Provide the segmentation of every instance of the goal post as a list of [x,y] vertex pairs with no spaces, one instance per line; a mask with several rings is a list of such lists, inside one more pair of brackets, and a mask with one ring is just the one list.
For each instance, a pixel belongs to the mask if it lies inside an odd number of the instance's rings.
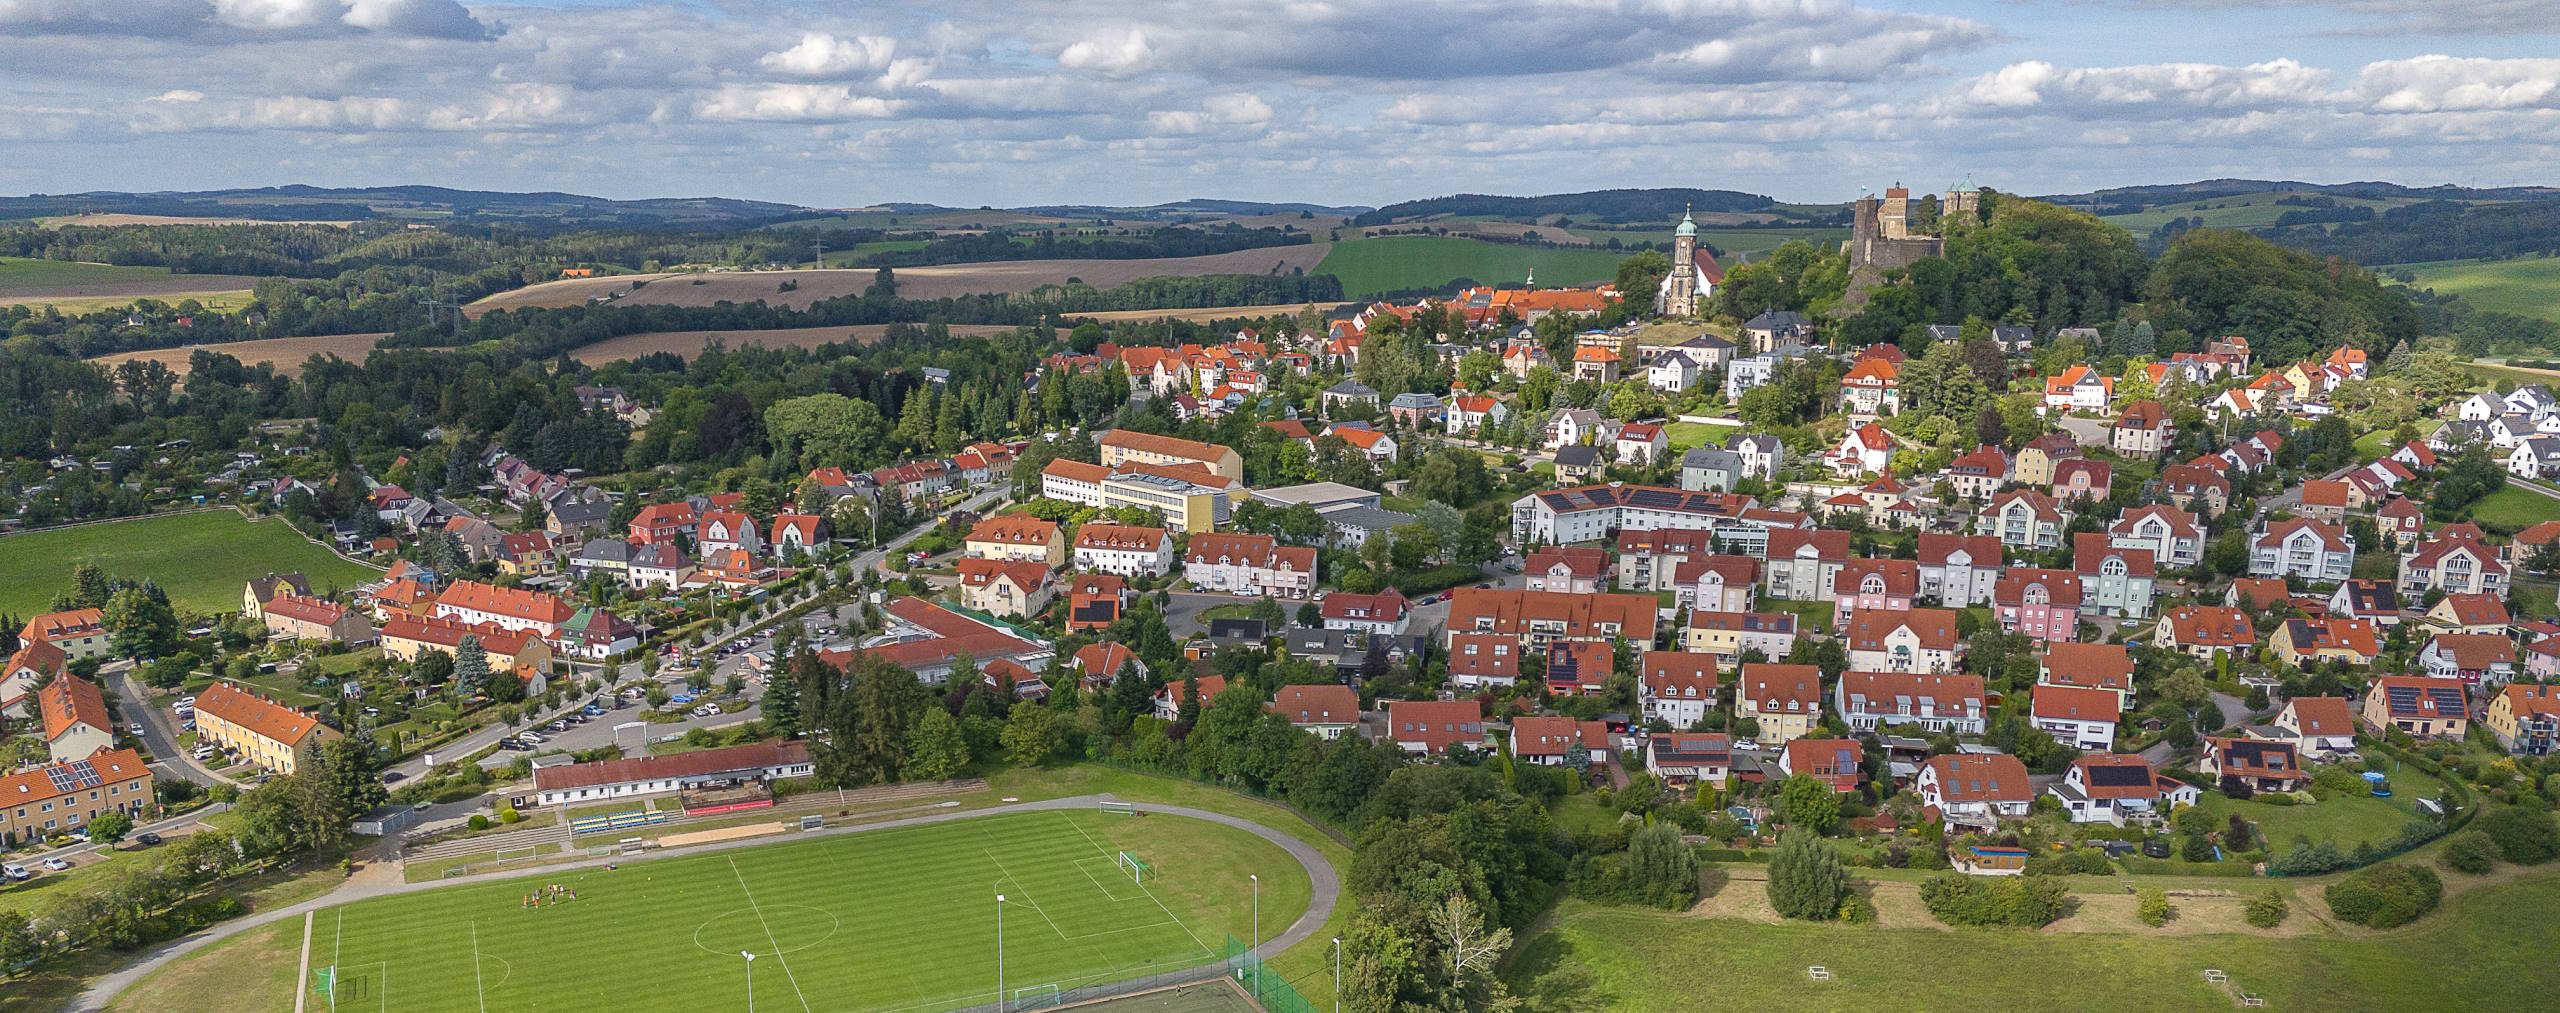
[[532,846],[496,849],[493,864],[500,864],[531,859],[539,856],[542,847],[538,844]]
[[333,1010],[336,1006],[336,968],[334,964],[314,970],[313,992],[326,996]]
[[1017,988],[1013,993],[1013,1008],[1019,1010],[1042,1009],[1059,1005],[1060,999],[1059,985],[1053,983]]
[[1134,803],[1117,801],[1103,801],[1098,803],[1099,810],[1105,814],[1122,815],[1134,815],[1138,812]]
[[1127,850],[1117,851],[1117,864],[1121,870],[1132,876],[1133,883],[1143,886],[1146,880],[1151,877],[1152,868]]

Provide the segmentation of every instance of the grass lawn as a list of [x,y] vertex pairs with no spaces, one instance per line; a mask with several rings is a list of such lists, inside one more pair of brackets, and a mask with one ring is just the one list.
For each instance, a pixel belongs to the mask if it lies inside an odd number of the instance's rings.
[[334,678],[355,671],[367,661],[381,655],[380,648],[376,647],[315,658],[307,667]]
[[1544,286],[1574,285],[1611,278],[1626,254],[1601,250],[1523,246],[1451,237],[1412,236],[1365,239],[1335,243],[1314,272],[1334,275],[1342,281],[1347,298],[1360,299],[1382,292],[1439,288],[1463,277],[1485,285],[1518,285],[1533,271]]
[[[2505,886],[2468,890],[2414,927],[2391,932],[2277,938],[2252,933],[2153,935],[2137,930],[2103,934],[1763,923],[1566,902],[1547,930],[1516,948],[1504,974],[1537,1008],[1583,1010],[1803,1009],[1979,1009],[1994,994],[1998,1008],[2020,1010],[2188,1010],[2236,1008],[2236,1001],[2203,981],[2204,968],[2224,969],[2238,988],[2262,995],[2269,1009],[2374,1010],[2509,1008],[2560,986],[2560,965],[2548,960],[2548,921],[2560,908],[2560,878],[2546,873]],[[2325,907],[2312,895],[2300,897],[2287,928]],[[1809,982],[1806,968],[1819,963],[1831,972],[1830,982]],[[1728,883],[1723,889],[1757,889],[1757,883]]]
[[2278,853],[2293,847],[2297,837],[2312,841],[2331,840],[2343,851],[2352,851],[2357,844],[2369,841],[2379,846],[2392,840],[2407,823],[2422,818],[2416,810],[2416,799],[2438,797],[2443,791],[2441,781],[2415,768],[2404,766],[2390,772],[2391,798],[2377,798],[2366,795],[2335,798],[2318,803],[2277,806],[2258,800],[2236,801],[2214,791],[2205,792],[2200,805],[2214,817],[2214,825],[2221,826],[2234,812],[2255,823],[2269,850]]
[[189,1009],[212,1013],[287,1013],[295,1008],[296,963],[302,938],[303,920],[297,916],[242,933],[206,948],[202,953],[154,971],[116,999],[112,1011],[139,1011]]
[[[1263,931],[1277,931],[1306,908],[1310,884],[1277,846],[1221,825],[1171,816],[1117,817],[1087,810],[1008,815],[633,863],[614,871],[568,871],[357,903],[321,913],[311,961],[341,968],[340,1006],[442,1011],[586,1007],[590,990],[628,979],[634,958],[645,954],[651,979],[676,988],[614,988],[614,1009],[694,1010],[710,995],[745,986],[741,951],[755,952],[754,981],[769,1003],[827,1008],[953,1009],[992,1001],[998,893],[1007,895],[1003,936],[1008,987],[1080,983],[1193,964],[1223,955],[1226,937],[1253,935],[1250,872],[1261,873]],[[529,883],[558,883],[578,890],[582,899],[525,911],[519,903]],[[1161,878],[1134,885],[1115,861],[1123,848],[1156,866]]]
[[1836,609],[1835,603],[1825,602],[1762,598],[1756,607],[1760,611],[1792,612],[1799,617],[1798,633],[1830,633]]
[[1744,431],[1739,427],[1713,425],[1704,423],[1682,422],[1671,422],[1663,428],[1669,451],[1675,453],[1706,446],[1722,446],[1725,439],[1732,434]]
[[2509,531],[2518,530],[2542,521],[2560,519],[2560,500],[2529,489],[2521,488],[2511,482],[2508,486],[2473,503],[2473,518],[2484,525]]
[[[2370,463],[2397,449],[2398,445],[2393,437],[2394,429],[2378,429],[2358,437],[2352,444],[2358,462]],[[2441,423],[2435,420],[2421,419],[2416,424],[2421,439],[2433,432]]]
[[310,542],[278,518],[249,522],[227,509],[123,520],[36,532],[0,539],[0,610],[20,615],[43,612],[55,594],[68,589],[74,563],[92,562],[114,576],[157,580],[181,612],[225,613],[238,611],[244,581],[269,572],[301,571],[309,576],[315,592],[350,587],[379,575],[378,570],[345,560]]
[[2430,288],[2441,294],[2456,294],[2476,308],[2560,321],[2560,258],[2528,257],[2498,260],[2445,261],[2397,265],[2379,270],[2388,271],[2406,270],[2416,275],[2418,288]]

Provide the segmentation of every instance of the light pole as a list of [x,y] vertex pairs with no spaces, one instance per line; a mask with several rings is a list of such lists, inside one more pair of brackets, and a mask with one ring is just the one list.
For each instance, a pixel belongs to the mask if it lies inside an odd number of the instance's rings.
[[1339,983],[1340,971],[1341,943],[1340,937],[1333,937],[1332,942],[1334,949],[1333,983],[1334,987],[1334,1007],[1335,1013],[1340,1013]]
[[749,1013],[753,1013],[752,970],[752,962],[756,957],[751,951],[742,951],[741,955],[745,958],[747,970],[747,1000]]
[[1255,993],[1258,998],[1261,994],[1259,980],[1262,969],[1262,959],[1258,953],[1260,941],[1259,934],[1259,881],[1258,874],[1250,874],[1253,888],[1253,912],[1252,933],[1254,941],[1252,953],[1254,959],[1255,977]]
[[996,940],[999,986],[997,998],[997,1013],[1003,1013],[1005,994],[1005,983],[1003,965],[1002,932],[1002,910],[1005,896],[1000,893],[996,895],[997,906],[996,923]]

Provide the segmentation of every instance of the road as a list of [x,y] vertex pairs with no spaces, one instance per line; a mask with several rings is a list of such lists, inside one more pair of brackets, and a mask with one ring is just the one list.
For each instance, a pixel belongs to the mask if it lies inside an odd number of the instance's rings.
[[[233,919],[156,948],[135,963],[97,979],[67,1008],[73,1013],[98,1013],[108,1008],[116,996],[165,964],[239,933],[345,903],[487,881],[552,876],[568,870],[634,862],[627,856],[613,855],[575,862],[413,883],[391,881],[383,877],[361,876],[318,898]],[[1311,882],[1310,904],[1283,930],[1263,942],[1256,952],[1267,958],[1314,937],[1335,907],[1343,887],[1335,870],[1315,847],[1298,838],[1237,817],[1180,806],[1143,803],[1138,807],[1149,814],[1189,817],[1239,829],[1276,844],[1301,865]],[[793,839],[886,831],[977,817],[1040,811],[1087,809],[1114,798],[1106,793],[932,814],[807,832]],[[771,837],[717,843],[675,850],[674,854],[693,856],[776,843]]]
[[114,680],[113,687],[124,706],[126,722],[142,724],[144,744],[155,761],[149,765],[161,777],[176,776],[206,787],[232,782],[196,761],[179,743],[179,734],[173,724],[174,717],[132,673],[132,663],[119,660],[101,668],[102,673]]

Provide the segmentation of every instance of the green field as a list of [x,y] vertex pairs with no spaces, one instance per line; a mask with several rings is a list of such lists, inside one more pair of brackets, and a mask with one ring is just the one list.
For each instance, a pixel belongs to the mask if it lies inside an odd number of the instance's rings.
[[2381,272],[2408,271],[2416,276],[2418,288],[2430,288],[2441,294],[2459,295],[2474,308],[2560,321],[2560,258],[2531,257],[2499,260],[2447,261],[2398,265],[2376,269]]
[[1583,284],[1612,278],[1626,254],[1607,251],[1521,246],[1450,237],[1400,236],[1335,243],[1314,272],[1334,275],[1342,281],[1347,298],[1359,299],[1384,292],[1438,288],[1462,277],[1481,284],[1518,286],[1533,269],[1541,286]]
[[2519,486],[2511,479],[2508,486],[2477,501],[2473,506],[2473,519],[2486,526],[2512,532],[2546,520],[2560,520],[2560,500]]
[[76,286],[107,284],[143,278],[165,278],[170,276],[168,269],[151,267],[127,267],[93,263],[14,257],[0,257],[0,296],[47,291]]
[[[2244,933],[2167,935],[1777,924],[1565,903],[1547,930],[1516,949],[1504,975],[1540,1009],[1662,1011],[1726,1008],[1762,1010],[2197,1010],[2238,1008],[2234,999],[2204,981],[2204,969],[2223,969],[2237,988],[2261,995],[2273,1010],[2378,1011],[2517,1008],[2560,989],[2560,965],[2550,961],[2548,924],[2560,911],[2560,878],[2546,873],[2511,885],[2477,888],[2454,898],[2414,927],[2383,933],[2282,938]],[[2298,899],[2287,929],[2324,910],[2314,888]],[[1807,967],[1820,964],[1832,974],[1828,982],[1809,981]],[[1757,889],[1757,883],[1730,883],[1723,889]]]
[[180,275],[159,267],[117,266],[105,264],[0,256],[0,304],[29,303],[51,305],[67,313],[124,306],[142,297],[174,304],[192,297],[215,311],[235,309],[249,302],[255,279],[228,275]]
[[[1221,825],[1169,815],[1126,817],[1081,810],[1016,814],[855,834],[448,888],[351,904],[318,914],[312,947],[312,966],[339,968],[339,1010],[453,1011],[594,1009],[691,1011],[742,1002],[750,966],[759,1001],[770,1009],[949,1010],[991,1002],[996,995],[997,894],[1004,894],[1004,973],[1008,991],[1054,983],[1063,988],[1190,966],[1224,956],[1226,937],[1253,934],[1249,873],[1261,873],[1263,931],[1273,934],[1299,917],[1311,895],[1305,873],[1274,844]],[[548,882],[575,889],[581,897],[528,911],[521,902],[528,889]],[[1156,867],[1157,876],[1138,886],[1116,863],[1123,848]]]
[[[2319,195],[2284,192],[2269,192],[2215,198],[2153,207],[2137,213],[2106,216],[2102,220],[2137,233],[2149,232],[2179,217],[2200,219],[2208,226],[2220,228],[2247,228],[2273,225],[2285,212],[2295,210],[2318,210],[2279,203],[2290,197],[2315,197]],[[2333,198],[2340,206],[2369,206],[2379,210],[2414,202],[2406,199],[2373,199],[2338,196]]]
[[72,565],[82,562],[95,563],[112,576],[157,580],[180,612],[237,612],[245,580],[271,572],[301,571],[309,576],[315,594],[331,588],[349,588],[379,575],[379,571],[341,558],[309,541],[278,518],[249,522],[227,509],[97,523],[0,538],[0,610],[21,616],[44,611],[55,594],[68,589]]
[[2367,795],[2344,796],[2314,803],[2279,807],[2259,800],[2237,801],[2208,790],[2199,802],[2219,826],[2235,813],[2254,823],[2272,853],[2293,848],[2296,839],[2333,842],[2343,851],[2353,851],[2357,844],[2370,842],[2378,846],[2388,845],[2409,822],[2426,819],[2416,809],[2416,799],[2441,797],[2444,790],[2441,781],[2410,766],[2390,771],[2391,798],[2378,798]]

